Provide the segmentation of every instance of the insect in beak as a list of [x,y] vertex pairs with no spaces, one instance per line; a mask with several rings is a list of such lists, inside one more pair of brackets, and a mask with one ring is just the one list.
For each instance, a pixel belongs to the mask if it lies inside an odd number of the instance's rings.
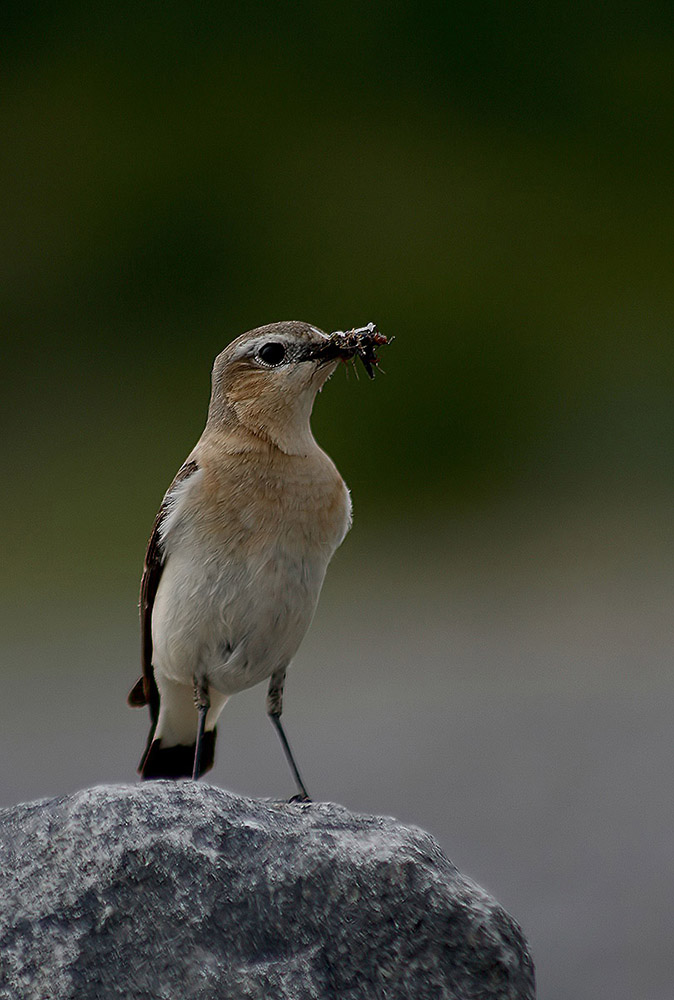
[[369,323],[365,326],[347,331],[336,331],[329,335],[325,343],[320,348],[312,350],[311,359],[330,360],[337,358],[347,361],[353,358],[359,357],[369,378],[374,379],[374,369],[378,367],[379,360],[376,351],[378,347],[389,344],[391,340],[379,332],[374,323]]

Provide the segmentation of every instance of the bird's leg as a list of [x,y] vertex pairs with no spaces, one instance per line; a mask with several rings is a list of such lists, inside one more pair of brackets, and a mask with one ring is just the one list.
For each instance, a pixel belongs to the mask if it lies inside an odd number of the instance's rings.
[[267,697],[267,712],[279,735],[285,755],[294,777],[298,790],[298,795],[294,796],[290,801],[311,801],[300,774],[281,722],[283,691],[286,673],[285,669],[275,672],[271,677]]
[[202,678],[198,678],[194,676],[194,699],[198,714],[198,723],[192,779],[197,780],[200,775],[201,754],[205,727],[206,716],[210,706],[210,700],[207,682]]

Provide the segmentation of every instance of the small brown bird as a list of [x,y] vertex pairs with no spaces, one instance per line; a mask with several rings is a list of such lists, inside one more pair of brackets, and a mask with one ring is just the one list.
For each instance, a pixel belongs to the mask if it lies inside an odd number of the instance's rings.
[[213,766],[217,719],[229,697],[270,677],[266,709],[277,729],[301,798],[309,798],[280,722],[286,670],[312,620],[329,560],[351,526],[350,494],[334,464],[314,440],[309,421],[315,396],[342,360],[360,356],[370,376],[377,362],[376,347],[387,342],[374,326],[329,335],[304,322],[281,322],[255,329],[233,341],[214,361],[210,406],[204,432],[169,487],[156,518],[147,549],[141,589],[142,676],[128,696],[131,706],[149,705],[151,726],[147,747],[138,769],[144,778],[198,777]]

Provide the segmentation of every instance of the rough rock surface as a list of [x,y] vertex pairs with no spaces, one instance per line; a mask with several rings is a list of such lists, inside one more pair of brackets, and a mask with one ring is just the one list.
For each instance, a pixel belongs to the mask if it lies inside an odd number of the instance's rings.
[[534,997],[533,966],[519,927],[485,892],[458,872],[426,833],[385,818],[355,815],[332,804],[287,804],[244,799],[203,783],[158,781],[135,785],[98,787],[72,795],[22,805],[0,812],[0,997],[5,1000],[105,1000],[112,997],[177,1000],[309,998],[343,1000],[486,1000]]

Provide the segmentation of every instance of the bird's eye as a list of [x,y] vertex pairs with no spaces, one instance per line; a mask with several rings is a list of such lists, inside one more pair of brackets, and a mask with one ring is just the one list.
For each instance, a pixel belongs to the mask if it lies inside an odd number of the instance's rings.
[[272,366],[276,366],[280,364],[284,361],[286,354],[286,349],[285,345],[279,342],[271,342],[263,345],[258,351],[257,356],[265,365]]

